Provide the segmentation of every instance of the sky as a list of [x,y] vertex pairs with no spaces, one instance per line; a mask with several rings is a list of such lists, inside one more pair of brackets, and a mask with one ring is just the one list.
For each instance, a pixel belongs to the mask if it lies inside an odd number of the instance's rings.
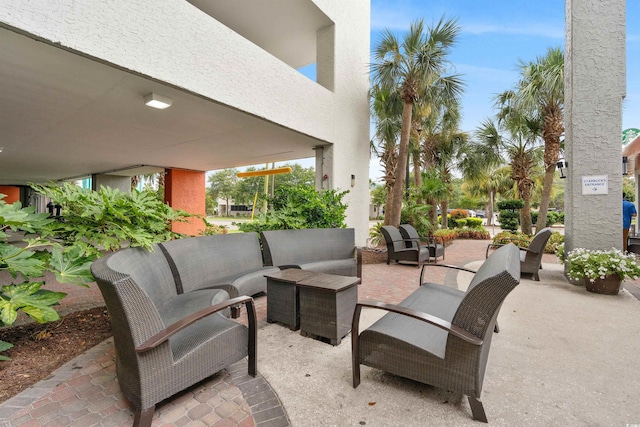
[[[441,17],[457,19],[461,29],[457,45],[452,50],[449,58],[456,74],[461,74],[466,85],[462,100],[462,112],[461,131],[472,131],[485,119],[494,115],[493,102],[495,95],[509,89],[513,88],[518,79],[518,65],[520,61],[529,62],[545,55],[549,48],[560,46],[564,52],[565,32],[565,0],[371,0],[371,47],[376,46],[384,29],[388,29],[402,37],[408,30],[411,23],[418,19],[423,19],[426,26],[434,26]],[[627,48],[626,55],[627,77],[627,95],[623,105],[623,130],[631,127],[640,128],[640,27],[636,25],[640,14],[640,0],[627,0]],[[370,178],[377,182],[382,174],[380,165],[374,155],[370,163]],[[307,159],[297,162],[306,167],[314,166],[314,159]],[[312,67],[301,71],[305,74],[314,74]]]

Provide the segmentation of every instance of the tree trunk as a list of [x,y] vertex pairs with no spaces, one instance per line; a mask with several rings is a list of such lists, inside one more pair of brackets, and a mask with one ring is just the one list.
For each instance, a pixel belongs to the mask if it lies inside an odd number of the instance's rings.
[[448,229],[448,212],[447,214],[448,208],[448,200],[444,200],[441,204],[441,220],[442,228],[444,229]]
[[485,207],[486,216],[487,220],[487,225],[491,226],[492,224],[493,226],[493,203],[495,196],[492,190],[490,193],[490,201]]
[[521,229],[522,233],[529,235],[533,234],[532,233],[531,208],[530,195],[523,197],[524,203],[523,207],[520,211],[521,225]]
[[403,108],[402,128],[400,142],[399,146],[398,161],[396,168],[396,175],[392,195],[392,203],[390,215],[390,225],[398,227],[400,223],[400,219],[402,207],[402,199],[404,190],[405,178],[405,171],[408,159],[408,149],[411,127],[411,120],[413,103],[405,101]]
[[420,157],[419,152],[413,154],[413,166],[414,180],[415,188],[418,193],[418,196],[416,202],[418,204],[423,204],[424,201],[420,195],[420,190],[422,186],[421,165]]
[[544,178],[539,211],[538,217],[535,230],[536,230],[536,233],[541,230],[546,226],[547,216],[549,203],[552,187],[556,167],[555,163],[550,165],[546,168]]

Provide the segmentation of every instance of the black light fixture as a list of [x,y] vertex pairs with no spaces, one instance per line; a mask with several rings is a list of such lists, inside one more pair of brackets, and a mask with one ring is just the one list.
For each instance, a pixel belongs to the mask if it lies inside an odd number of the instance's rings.
[[622,174],[626,176],[627,174],[628,176],[628,158],[627,156],[623,156],[622,159]]
[[560,159],[557,163],[557,167],[559,171],[560,177],[562,179],[566,178],[567,176],[568,163],[564,159]]

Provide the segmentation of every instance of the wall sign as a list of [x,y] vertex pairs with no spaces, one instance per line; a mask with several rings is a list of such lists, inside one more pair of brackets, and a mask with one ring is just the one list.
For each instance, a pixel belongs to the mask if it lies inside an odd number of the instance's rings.
[[601,175],[597,176],[582,176],[582,195],[599,195],[608,194],[608,175]]

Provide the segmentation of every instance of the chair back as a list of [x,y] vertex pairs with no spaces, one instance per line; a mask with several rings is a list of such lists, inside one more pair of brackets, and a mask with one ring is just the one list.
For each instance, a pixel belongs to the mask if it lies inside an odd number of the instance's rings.
[[545,247],[552,233],[552,229],[547,227],[541,230],[535,235],[530,244],[528,248],[529,250],[539,254],[543,253]]
[[488,330],[493,331],[498,310],[506,297],[520,282],[520,268],[519,249],[513,244],[509,244],[499,248],[488,258],[478,270],[470,284],[467,291],[454,316],[452,323],[484,339]]
[[410,224],[401,224],[399,227],[399,231],[403,238],[407,240],[411,239],[411,241],[406,241],[406,247],[419,247],[420,237],[416,229]]
[[383,236],[384,236],[386,242],[388,253],[394,253],[406,249],[405,241],[401,234],[397,228],[393,226],[382,226],[380,229]]

